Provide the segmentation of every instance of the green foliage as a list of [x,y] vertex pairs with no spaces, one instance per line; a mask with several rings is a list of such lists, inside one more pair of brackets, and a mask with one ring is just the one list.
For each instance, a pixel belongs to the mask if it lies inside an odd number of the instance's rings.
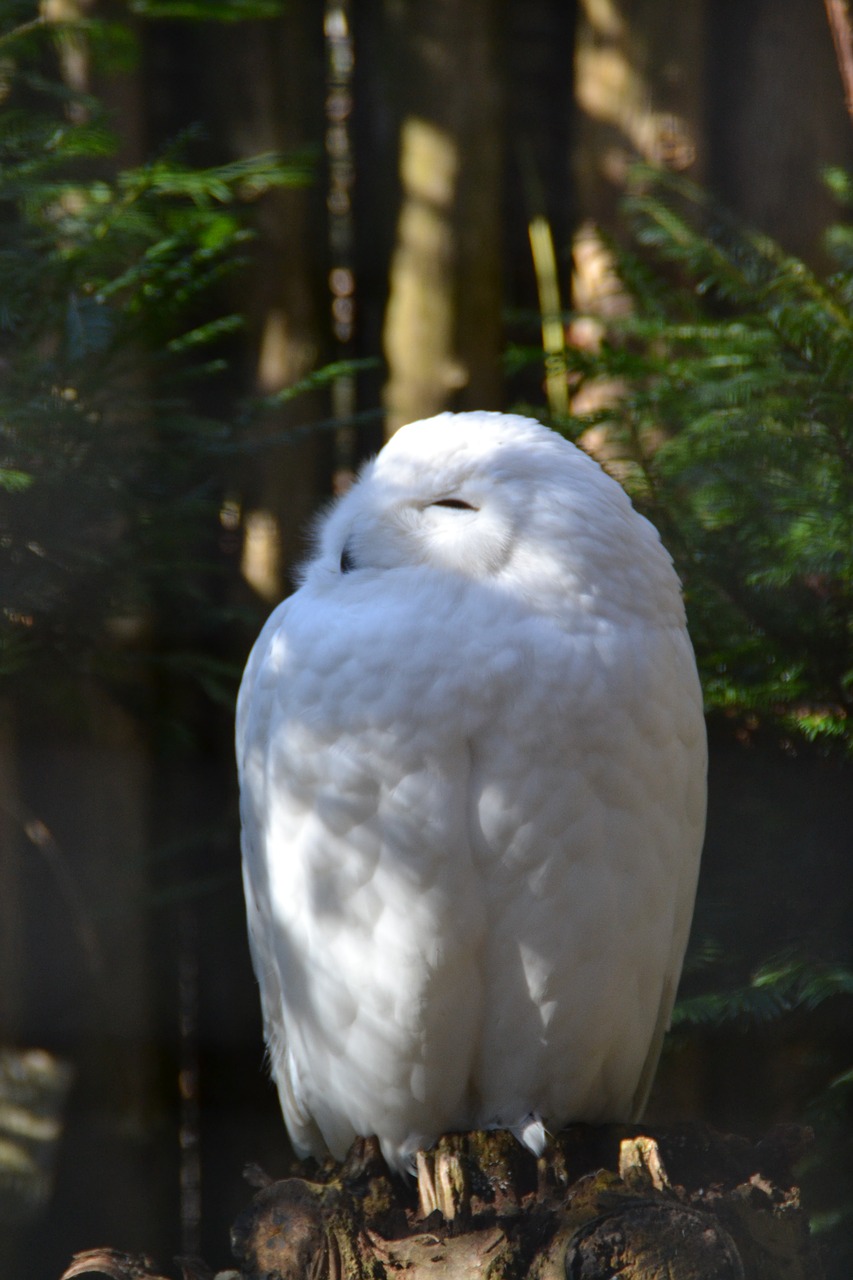
[[[246,262],[251,235],[244,207],[269,189],[308,181],[309,161],[268,156],[198,169],[186,161],[193,137],[183,137],[165,154],[135,168],[115,171],[113,132],[97,101],[70,91],[59,72],[63,41],[85,41],[91,57],[125,46],[96,23],[62,26],[26,22],[0,33],[4,55],[0,132],[0,459],[0,599],[0,682],[13,678],[16,696],[31,697],[47,683],[88,673],[133,685],[138,676],[137,650],[156,611],[174,638],[197,632],[215,594],[210,590],[216,557],[202,555],[199,545],[210,538],[222,484],[217,451],[228,431],[223,422],[200,413],[187,396],[191,379],[215,379],[241,317],[217,309],[218,285]],[[194,674],[209,691],[221,672],[198,662]],[[31,16],[32,6],[4,5],[6,22]]]
[[789,953],[764,963],[755,970],[746,984],[730,989],[691,996],[679,1002],[672,1019],[673,1029],[680,1030],[708,1026],[716,1027],[733,1022],[762,1024],[774,1021],[784,1014],[798,1012],[812,1012],[828,1001],[840,997],[853,997],[853,970],[842,965],[822,963],[794,953]]
[[272,18],[279,15],[283,8],[283,0],[131,0],[130,11],[151,19],[174,19],[231,22]]
[[[607,456],[615,456],[619,477],[660,529],[682,575],[708,710],[737,719],[745,733],[766,726],[782,739],[853,745],[853,466],[853,310],[853,227],[834,227],[826,239],[840,269],[825,280],[765,236],[742,227],[700,190],[676,176],[644,173],[627,204],[627,217],[643,254],[614,251],[631,311],[607,325],[599,344],[569,348],[569,375],[574,389],[597,406],[563,424],[577,438],[593,427],[605,432]],[[851,198],[850,180],[835,172],[829,179],[837,194]]]

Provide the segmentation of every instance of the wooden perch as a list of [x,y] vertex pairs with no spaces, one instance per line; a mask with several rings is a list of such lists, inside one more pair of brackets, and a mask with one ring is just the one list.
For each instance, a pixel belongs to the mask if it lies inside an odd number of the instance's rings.
[[[448,1135],[419,1159],[417,1188],[389,1175],[373,1142],[357,1143],[344,1165],[324,1168],[311,1179],[293,1177],[263,1185],[232,1228],[235,1270],[218,1273],[218,1280],[380,1280],[404,1270],[407,1280],[467,1280],[476,1274],[491,1280],[607,1280],[615,1275],[634,1280],[812,1280],[820,1273],[790,1168],[809,1143],[808,1131],[794,1126],[777,1128],[756,1144],[694,1124],[663,1127],[574,1125],[559,1135],[548,1154],[538,1162],[504,1132]],[[126,1269],[117,1268],[113,1253],[109,1269],[85,1268],[86,1255],[79,1256],[62,1278],[101,1274],[120,1280],[161,1273],[124,1258]],[[214,1276],[201,1264],[182,1261],[183,1277]]]

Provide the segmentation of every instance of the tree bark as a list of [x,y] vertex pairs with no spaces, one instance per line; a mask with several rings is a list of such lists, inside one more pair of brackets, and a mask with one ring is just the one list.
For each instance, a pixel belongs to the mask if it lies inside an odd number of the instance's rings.
[[[306,1277],[375,1279],[404,1270],[408,1280],[450,1280],[472,1276],[540,1280],[605,1280],[616,1275],[644,1280],[811,1280],[820,1273],[789,1167],[809,1142],[808,1130],[781,1126],[756,1144],[697,1125],[661,1127],[575,1125],[558,1135],[549,1154],[537,1161],[504,1131],[448,1135],[433,1150],[418,1155],[418,1188],[388,1174],[373,1140],[357,1143],[343,1166],[326,1166],[311,1179],[293,1177],[264,1185],[234,1225],[231,1241],[238,1269],[218,1273],[218,1280],[297,1280]],[[103,1252],[78,1256],[61,1280],[88,1275],[161,1277],[159,1268],[140,1269],[141,1260]],[[202,1280],[213,1273],[196,1261],[182,1260],[184,1280]]]
[[606,5],[580,0],[575,56],[575,92],[577,108],[575,127],[575,172],[577,205],[585,218],[611,229],[618,223],[618,211],[631,165],[639,160],[678,170],[689,170],[692,179],[702,182],[706,168],[705,123],[706,97],[706,0],[689,0],[675,11],[652,0],[622,0]]
[[[311,151],[319,154],[324,133],[322,9],[303,0],[293,0],[279,19],[202,30],[207,114],[230,159],[274,151],[286,156]],[[258,207],[255,220],[257,232],[248,279],[241,276],[233,307],[247,316],[247,357],[255,366],[245,370],[242,390],[265,396],[293,385],[315,370],[329,355],[324,193],[319,180],[308,186],[269,193]],[[321,432],[267,447],[241,469],[244,536],[242,576],[267,605],[276,604],[289,590],[293,568],[305,556],[305,525],[331,486],[332,456],[329,436]],[[325,394],[307,394],[267,415],[259,433],[274,438],[329,414]]]
[[853,140],[831,34],[822,5],[801,4],[798,0],[755,0],[747,6],[732,0],[722,0],[708,9],[708,83],[715,86],[707,127],[708,181],[715,194],[750,223],[774,236],[787,250],[824,269],[835,267],[821,242],[827,225],[840,218],[840,210],[820,175],[827,166],[853,164]]
[[460,6],[451,0],[425,5],[408,2],[395,6],[388,37],[397,73],[394,98],[399,115],[398,156],[401,196],[385,317],[384,342],[389,372],[385,398],[390,432],[406,422],[449,408],[485,409],[501,407],[502,293],[502,109],[494,6],[483,0]]

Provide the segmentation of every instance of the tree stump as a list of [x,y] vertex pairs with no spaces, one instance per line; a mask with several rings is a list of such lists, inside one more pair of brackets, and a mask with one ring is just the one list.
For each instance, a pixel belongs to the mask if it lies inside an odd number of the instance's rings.
[[[809,1131],[793,1126],[779,1127],[757,1144],[694,1124],[667,1126],[573,1126],[558,1135],[548,1153],[537,1161],[506,1132],[448,1134],[429,1152],[418,1154],[418,1185],[390,1176],[373,1141],[358,1142],[343,1165],[327,1165],[313,1175],[266,1182],[234,1225],[231,1241],[237,1268],[217,1273],[217,1280],[382,1280],[404,1270],[407,1280],[505,1280],[711,1280],[815,1280],[820,1270],[790,1168],[809,1143]],[[120,1280],[161,1274],[124,1255],[79,1255],[61,1280],[98,1273]],[[213,1272],[197,1261],[182,1260],[183,1280],[212,1280]]]

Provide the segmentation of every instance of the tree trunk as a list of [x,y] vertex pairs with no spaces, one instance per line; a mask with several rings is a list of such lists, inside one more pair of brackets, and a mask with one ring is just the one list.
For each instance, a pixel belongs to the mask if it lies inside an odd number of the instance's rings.
[[773,235],[787,250],[823,268],[835,269],[821,242],[828,223],[842,220],[843,214],[820,176],[827,166],[853,164],[853,139],[824,5],[790,0],[754,0],[749,4],[722,0],[708,9],[709,82],[716,86],[708,122],[708,181],[717,195],[750,223]]
[[437,0],[434,4],[404,3],[394,7],[390,38],[396,71],[395,104],[399,112],[398,156],[401,201],[391,265],[384,338],[389,374],[385,395],[389,429],[448,408],[499,408],[501,404],[500,356],[502,348],[501,302],[502,126],[494,7],[484,0],[460,6],[453,0]]
[[[277,20],[199,28],[204,76],[205,112],[228,159],[274,151],[286,156],[320,150],[325,126],[322,7],[303,0],[293,0]],[[308,186],[269,193],[257,208],[251,270],[239,279],[233,306],[247,315],[248,359],[255,367],[246,369],[239,391],[266,396],[293,385],[318,368],[329,355],[324,193],[319,179]],[[240,481],[244,522],[243,577],[268,606],[277,603],[289,590],[293,567],[305,556],[304,526],[331,487],[332,441],[322,432],[267,446],[243,466]],[[325,395],[305,394],[267,416],[255,433],[272,439],[329,414]]]
[[[238,1270],[219,1273],[223,1280],[300,1280],[304,1277],[375,1278],[403,1270],[409,1280],[462,1280],[474,1275],[552,1280],[607,1280],[615,1275],[645,1280],[810,1280],[820,1273],[789,1168],[809,1141],[808,1131],[782,1126],[756,1145],[694,1124],[662,1128],[576,1125],[560,1133],[549,1154],[538,1162],[504,1132],[448,1135],[430,1152],[418,1154],[418,1188],[389,1176],[373,1141],[357,1143],[343,1166],[325,1168],[311,1181],[296,1177],[265,1184],[231,1230]],[[102,1251],[78,1256],[61,1279],[104,1274],[116,1280],[161,1275],[155,1265],[140,1270],[142,1260]],[[200,1262],[182,1260],[184,1280],[201,1280],[211,1274]]]
[[575,81],[577,105],[575,167],[578,206],[586,218],[611,230],[618,220],[618,207],[630,166],[640,159],[664,167],[688,171],[694,180],[703,181],[706,163],[705,129],[706,73],[705,0],[691,0],[675,9],[652,0],[625,0],[603,5],[590,0],[581,0],[575,51]]

